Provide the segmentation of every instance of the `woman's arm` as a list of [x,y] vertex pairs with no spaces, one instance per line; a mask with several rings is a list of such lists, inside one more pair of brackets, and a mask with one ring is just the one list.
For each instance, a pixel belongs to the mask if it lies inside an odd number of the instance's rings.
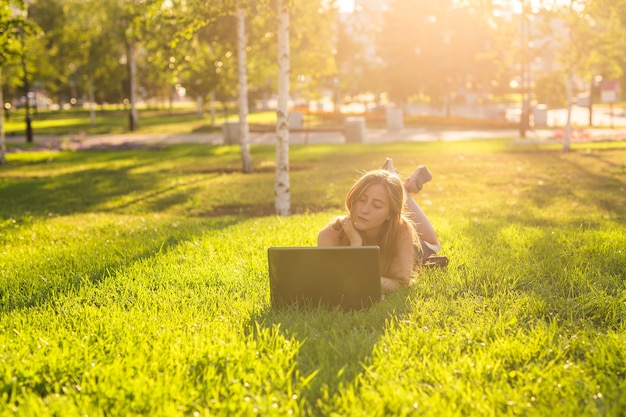
[[381,277],[381,290],[382,294],[389,294],[395,292],[401,288],[406,286],[408,285],[396,280],[384,277]]
[[[396,244],[397,251],[388,270],[387,276],[381,276],[381,291],[385,294],[391,293],[396,291],[402,287],[409,285],[413,266],[413,245],[412,236],[409,230],[404,229],[399,234],[398,240]],[[362,246],[362,241],[359,234],[349,220],[349,217],[344,217],[329,223],[319,232],[318,237],[317,246],[321,247],[328,246],[340,246],[339,235],[342,229],[332,227],[338,223],[342,227],[344,231],[348,230],[355,233],[348,233],[349,238],[351,235],[351,242],[352,246]]]
[[413,241],[411,232],[407,229],[402,229],[398,235],[398,239],[396,243],[396,251],[389,268],[386,272],[385,276],[381,277],[381,288],[384,293],[390,293],[410,284],[411,276],[413,271],[414,257]]
[[331,222],[322,229],[318,235],[318,246],[340,246],[340,238],[339,238],[341,231],[345,232],[350,242],[350,246],[361,246],[363,245],[361,236],[352,223],[349,216],[339,217]]

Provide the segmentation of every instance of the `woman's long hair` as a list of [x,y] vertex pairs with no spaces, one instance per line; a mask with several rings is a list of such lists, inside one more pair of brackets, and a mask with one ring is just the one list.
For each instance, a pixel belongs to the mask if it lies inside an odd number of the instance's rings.
[[[418,243],[412,222],[405,214],[406,204],[406,199],[402,182],[398,174],[381,169],[367,172],[354,184],[347,194],[345,201],[345,206],[353,218],[353,209],[355,205],[363,195],[368,187],[375,184],[382,185],[386,191],[389,197],[389,218],[381,227],[376,242],[363,242],[366,244],[378,245],[380,247],[381,273],[384,276],[390,268],[392,261],[397,250],[397,234],[404,230],[411,234],[413,242]],[[345,233],[340,233],[340,245],[350,245],[349,241]]]

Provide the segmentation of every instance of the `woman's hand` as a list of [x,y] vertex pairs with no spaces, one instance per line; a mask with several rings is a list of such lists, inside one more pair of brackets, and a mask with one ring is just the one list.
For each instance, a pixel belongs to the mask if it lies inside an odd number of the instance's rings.
[[346,234],[350,242],[351,246],[363,246],[363,241],[361,236],[357,229],[355,228],[350,216],[345,216],[342,221],[342,226],[343,230]]
[[390,294],[397,291],[399,289],[403,287],[407,286],[407,284],[397,280],[392,279],[385,277],[381,277],[381,293],[384,294]]

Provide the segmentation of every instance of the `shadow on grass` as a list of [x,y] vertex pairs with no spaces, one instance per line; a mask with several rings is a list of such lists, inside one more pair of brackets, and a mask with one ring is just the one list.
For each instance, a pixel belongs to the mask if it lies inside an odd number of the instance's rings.
[[[275,167],[268,164],[265,156],[255,157],[256,167],[253,175],[241,174],[240,157],[234,148],[204,146],[173,146],[162,149],[84,152],[65,152],[32,160],[11,162],[6,171],[0,173],[0,200],[4,203],[0,208],[0,215],[6,218],[19,217],[25,214],[32,216],[65,215],[90,212],[129,213],[164,212],[170,210],[184,210],[185,203],[191,202],[192,210],[183,215],[202,217],[240,216],[253,217],[269,216],[275,214],[273,195],[269,186]],[[329,205],[321,204],[314,205],[294,202],[292,213],[299,213],[327,209]],[[306,175],[311,163],[293,163],[290,170],[294,175]],[[221,197],[221,189],[229,193]],[[207,161],[201,160],[205,153]]]
[[587,196],[578,200],[579,204],[594,205],[606,211],[623,218],[626,213],[624,205],[624,197],[626,186],[626,160],[620,164],[611,160],[602,152],[586,153],[583,158],[593,160],[596,164],[597,169],[593,170],[579,162],[567,161],[574,172],[578,174],[573,177],[574,180],[569,185],[572,189],[576,190],[583,186],[587,191]]
[[[450,269],[451,275],[442,282],[432,281],[437,289],[427,289],[433,293],[446,294],[451,299],[467,296],[490,299],[504,298],[510,300],[512,308],[522,300],[525,307],[517,312],[517,321],[522,326],[531,326],[538,320],[549,324],[557,320],[561,326],[573,328],[590,325],[600,331],[616,330],[622,327],[625,313],[623,302],[623,272],[626,268],[626,235],[623,231],[612,230],[605,222],[584,219],[584,206],[580,218],[567,220],[550,219],[526,213],[523,217],[510,213],[478,212],[469,224],[462,226],[458,233],[467,239],[466,243],[451,242],[452,250]],[[609,202],[609,206],[614,208],[613,202]],[[503,304],[499,308],[508,308]]]
[[[25,178],[10,182],[2,188],[3,199],[6,203],[2,210],[7,215],[29,213],[45,216],[49,213],[64,215],[97,211],[102,212],[108,212],[129,207],[148,199],[154,200],[157,211],[165,210],[169,207],[184,201],[185,197],[182,192],[173,196],[168,194],[177,189],[175,185],[155,188],[160,179],[150,174],[133,174],[129,171],[138,168],[134,167],[111,169],[106,168],[85,170],[77,173],[62,174],[52,178]],[[112,201],[119,201],[113,207],[109,208]],[[133,195],[140,195],[135,198],[128,198]]]
[[[497,167],[482,178],[477,177],[476,182],[482,181],[462,197],[476,201],[476,207],[460,204],[461,211],[445,214],[450,219],[457,218],[451,234],[459,240],[442,240],[445,255],[450,257],[450,265],[445,276],[437,275],[418,285],[426,297],[442,296],[448,300],[466,299],[480,307],[482,300],[488,300],[504,314],[515,314],[519,326],[532,326],[539,321],[573,328],[592,326],[600,331],[609,331],[621,328],[626,312],[624,308],[623,272],[626,268],[626,235],[622,226],[625,220],[624,193],[626,181],[624,164],[619,162],[623,154],[601,151],[564,153],[540,151],[502,154],[503,162],[490,162]],[[517,166],[523,168],[516,174]]]
[[357,311],[347,312],[337,309],[299,309],[295,308],[275,309],[269,307],[265,310],[251,317],[248,330],[255,335],[258,327],[269,329],[278,328],[287,340],[294,339],[302,344],[295,358],[296,362],[295,374],[305,379],[312,377],[306,386],[301,387],[305,408],[304,415],[326,415],[328,411],[319,407],[332,404],[334,399],[342,390],[358,383],[358,376],[365,372],[372,355],[374,347],[385,333],[391,320],[406,313],[409,309],[407,301],[408,290],[401,290],[368,309]]
[[[7,167],[11,170],[0,174],[0,198],[3,202],[0,214],[9,217],[28,213],[32,215],[46,216],[50,213],[64,215],[96,211],[110,212],[148,201],[154,211],[163,211],[190,198],[187,190],[176,191],[182,185],[189,187],[200,181],[203,175],[218,175],[228,170],[228,158],[225,157],[222,166],[214,168],[205,168],[205,174],[195,175],[192,169],[189,174],[179,172],[179,165],[168,165],[171,160],[180,159],[183,166],[185,161],[198,155],[199,147],[176,147],[166,152],[154,151],[95,152],[84,153],[64,152],[48,158],[41,158],[33,161],[13,162]],[[207,147],[201,151],[210,155],[212,151],[218,152],[220,150]],[[146,209],[138,207],[141,212]]]

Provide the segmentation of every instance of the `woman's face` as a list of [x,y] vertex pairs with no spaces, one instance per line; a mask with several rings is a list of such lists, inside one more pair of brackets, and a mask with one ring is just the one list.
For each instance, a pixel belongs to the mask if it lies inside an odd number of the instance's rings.
[[378,232],[380,228],[389,217],[390,213],[390,205],[389,196],[383,185],[379,184],[372,184],[367,187],[362,195],[353,205],[351,212],[351,219],[356,229],[371,236],[375,236]]

